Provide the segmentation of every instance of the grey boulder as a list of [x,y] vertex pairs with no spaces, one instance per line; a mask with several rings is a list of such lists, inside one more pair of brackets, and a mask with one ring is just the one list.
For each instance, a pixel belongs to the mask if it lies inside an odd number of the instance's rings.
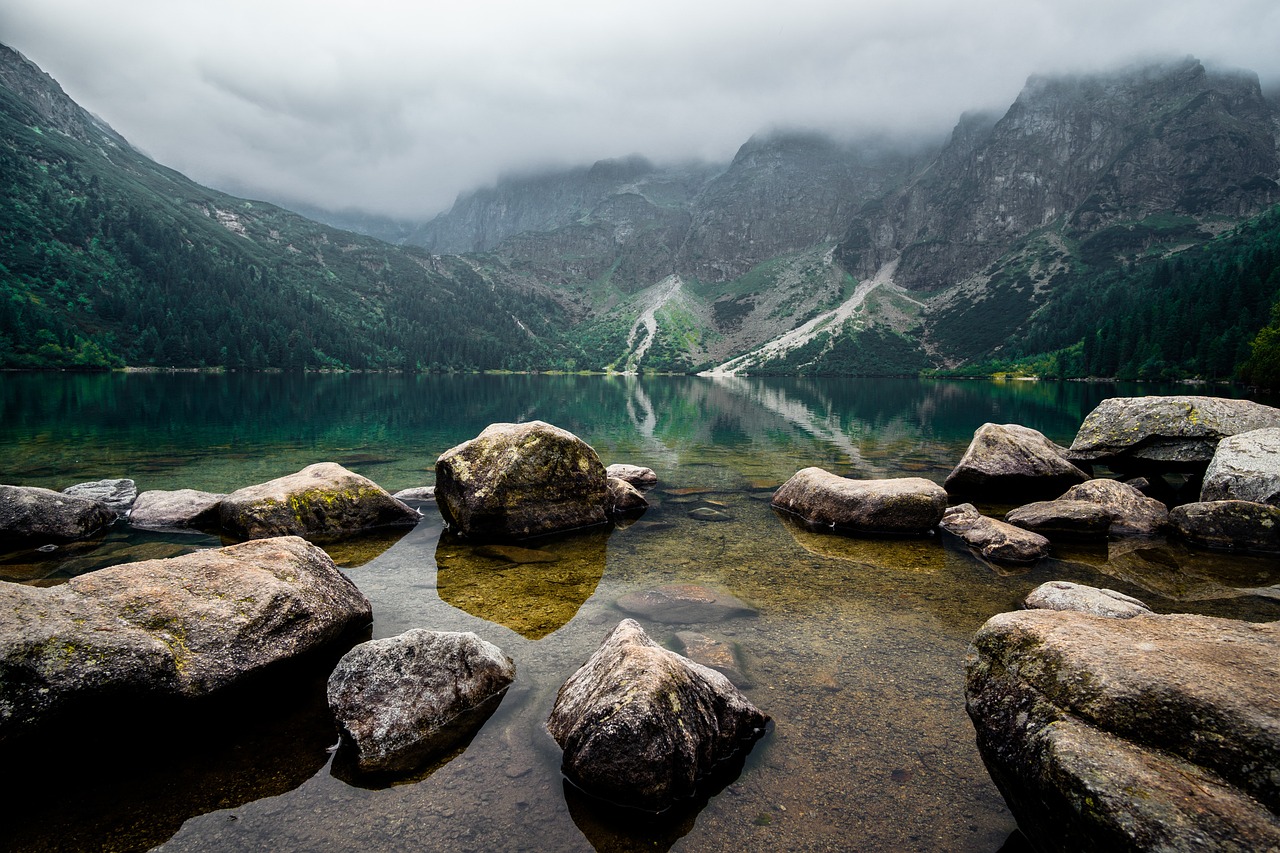
[[773,507],[795,514],[811,525],[852,532],[906,534],[924,534],[936,527],[947,505],[946,490],[924,478],[905,478],[874,480],[858,480],[841,477],[814,466],[797,472],[775,492],[772,502]]
[[1171,523],[1182,538],[1192,543],[1216,549],[1263,553],[1280,553],[1280,506],[1240,500],[1222,500],[1186,504],[1175,508],[1170,514]]
[[588,661],[561,686],[546,727],[563,751],[562,771],[584,792],[613,803],[658,812],[694,796],[700,781],[725,761],[744,751],[765,732],[769,717],[751,704],[725,676],[657,645],[634,620],[623,620]]
[[987,559],[995,562],[1012,563],[1031,563],[1048,554],[1050,540],[1039,534],[980,514],[974,506],[968,503],[948,508],[945,512],[939,526],[947,532],[957,536]]
[[625,515],[645,510],[649,505],[647,500],[638,488],[626,480],[609,475],[607,482],[611,505],[611,514]]
[[61,490],[65,494],[86,498],[103,503],[120,515],[126,514],[138,496],[135,482],[131,479],[106,479],[76,484]]
[[1168,509],[1159,501],[1145,496],[1131,485],[1108,479],[1095,479],[1073,487],[1061,496],[1060,501],[1082,501],[1095,504],[1107,512],[1111,521],[1107,532],[1112,535],[1153,535],[1159,533],[1168,526]]
[[341,756],[359,774],[412,772],[428,758],[466,737],[495,709],[516,675],[514,663],[502,650],[472,633],[440,632],[414,628],[398,636],[365,642],[354,647],[341,659],[328,680],[326,699],[342,734]]
[[55,541],[72,541],[86,538],[105,527],[115,523],[117,513],[106,505],[98,501],[41,488],[0,485],[0,541],[6,540],[22,542]]
[[1016,526],[1038,533],[1051,539],[1075,540],[1090,539],[1105,539],[1112,524],[1112,514],[1102,505],[1090,500],[1058,500],[1034,502],[1011,510],[1005,516],[1005,521]]
[[1280,426],[1242,433],[1223,439],[1219,444],[1205,474],[1200,497],[1201,501],[1244,500],[1280,507]]
[[650,468],[628,464],[616,463],[605,468],[607,476],[624,480],[643,492],[656,486],[658,479],[656,473]]
[[1066,610],[1113,618],[1130,618],[1141,615],[1149,615],[1153,612],[1140,600],[1109,589],[1102,589],[1065,581],[1052,581],[1041,584],[1026,597],[1023,604],[1027,609]]
[[1089,479],[1088,475],[1066,459],[1066,451],[1036,430],[1014,424],[1000,425],[987,423],[979,427],[961,460],[945,480],[945,490],[951,494],[980,495],[1003,497],[1010,495],[1048,497],[1059,494],[1065,489]]
[[139,494],[128,517],[130,525],[141,529],[158,530],[216,527],[219,523],[219,504],[226,495],[187,489],[174,490],[150,490]]

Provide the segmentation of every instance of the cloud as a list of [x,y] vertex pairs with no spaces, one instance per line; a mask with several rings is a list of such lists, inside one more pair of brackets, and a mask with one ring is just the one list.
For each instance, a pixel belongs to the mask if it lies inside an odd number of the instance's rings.
[[7,0],[0,12],[0,37],[46,69],[80,102],[154,157],[204,183],[259,197],[422,218],[448,206],[457,193],[495,180],[501,173],[641,153],[653,159],[728,159],[752,133],[773,126],[809,127],[844,134],[877,129],[906,133],[945,133],[966,108],[1006,108],[1030,74],[1114,67],[1142,57],[1194,54],[1203,60],[1250,68],[1269,80],[1280,79],[1280,6],[1271,0],[1166,0],[1159,2],[992,0],[988,2],[797,0],[783,4],[753,0],[654,0],[642,5],[558,0],[406,4],[384,0],[339,6],[282,0],[89,2],[85,0]]

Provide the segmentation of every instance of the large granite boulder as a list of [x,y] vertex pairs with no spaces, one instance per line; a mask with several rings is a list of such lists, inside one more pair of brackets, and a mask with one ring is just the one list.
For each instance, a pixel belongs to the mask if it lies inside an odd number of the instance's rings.
[[973,505],[968,503],[948,508],[945,512],[939,526],[944,530],[962,539],[967,545],[976,550],[985,558],[994,562],[1013,563],[1031,563],[1047,555],[1050,543],[1049,539],[1037,533],[994,519],[981,515]]
[[657,645],[635,621],[626,618],[575,675],[560,688],[546,728],[564,751],[562,769],[566,776],[586,793],[617,804],[658,812],[695,795],[699,780],[763,735],[770,718],[749,702],[723,675]]
[[1036,430],[1014,424],[1001,425],[987,423],[979,427],[961,460],[945,480],[945,488],[948,493],[970,495],[1041,497],[1055,496],[1071,486],[1088,480],[1090,476],[1066,459],[1067,451]]
[[297,537],[283,537],[206,550],[177,557],[118,565],[78,576],[51,589],[0,583],[0,660],[0,740],[97,701],[141,699],[149,696],[200,697],[228,686],[242,678],[325,645],[372,621],[369,602],[321,549]]
[[606,468],[607,477],[622,479],[643,492],[656,486],[658,479],[656,474],[651,468],[621,463],[615,463]]
[[136,485],[132,479],[106,479],[76,484],[61,490],[65,494],[97,501],[106,505],[120,515],[126,514],[138,496]]
[[539,421],[517,424],[501,423],[489,425],[478,437],[444,452],[436,461],[436,496],[443,518],[459,535],[479,539],[519,539],[606,523],[611,501],[604,467],[593,449],[570,432]]
[[1168,510],[1160,501],[1147,497],[1129,484],[1109,479],[1095,479],[1073,487],[1061,496],[1060,501],[1082,501],[1099,505],[1110,517],[1111,521],[1107,532],[1112,535],[1154,535],[1168,527]]
[[359,774],[412,772],[428,758],[460,741],[476,729],[497,706],[516,675],[514,663],[502,650],[472,633],[442,632],[414,629],[397,636],[357,644],[341,659],[328,680],[327,701],[342,734],[340,757]]
[[1259,553],[1280,553],[1280,506],[1240,500],[1221,500],[1186,504],[1175,508],[1170,514],[1170,521],[1179,535],[1190,542],[1212,548]]
[[1024,600],[1024,606],[1028,609],[1067,610],[1114,618],[1131,618],[1135,616],[1152,614],[1151,610],[1140,600],[1111,589],[1102,589],[1065,581],[1050,581],[1037,586]]
[[966,699],[984,761],[1024,832],[1041,851],[1108,850],[1221,851],[1270,850],[1280,845],[1280,722],[1280,623],[1258,624],[1190,615],[1148,615],[1117,619],[1067,611],[1033,610],[996,615],[978,631],[966,660]]
[[854,532],[902,534],[924,534],[937,526],[947,506],[947,494],[943,488],[924,478],[905,478],[874,480],[859,480],[841,477],[815,466],[797,472],[775,492],[772,502],[773,507],[797,515],[810,525]]
[[150,490],[139,494],[127,519],[132,527],[151,530],[172,530],[194,528],[216,527],[219,523],[219,504],[226,495],[189,489],[174,490]]
[[380,527],[415,525],[420,519],[420,514],[392,496],[372,481],[335,463],[318,463],[306,467],[297,473],[235,491],[222,499],[218,506],[221,528],[231,535],[247,539],[287,535],[298,535],[321,541],[342,538]]
[[1144,469],[1202,471],[1212,458],[1220,440],[1226,437],[1266,427],[1280,427],[1280,410],[1250,401],[1200,396],[1149,396],[1130,398],[1111,398],[1103,401],[1085,418],[1069,450],[1071,458],[1080,461],[1101,462],[1116,470]]
[[29,542],[73,541],[86,538],[116,521],[117,515],[115,511],[101,502],[87,498],[69,495],[43,488],[0,485],[0,541]]
[[1011,510],[1005,516],[1005,521],[1018,527],[1038,533],[1051,539],[1072,540],[1105,539],[1112,524],[1112,514],[1102,505],[1090,500],[1058,500],[1034,502]]
[[1243,433],[1225,438],[1219,444],[1205,474],[1200,495],[1200,501],[1243,500],[1280,507],[1280,426]]

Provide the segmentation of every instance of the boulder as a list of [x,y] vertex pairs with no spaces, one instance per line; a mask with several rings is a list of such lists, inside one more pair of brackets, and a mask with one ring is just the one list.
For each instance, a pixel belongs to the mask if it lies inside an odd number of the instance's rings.
[[419,513],[393,497],[375,483],[334,463],[316,463],[294,474],[238,490],[226,496],[219,504],[220,524],[224,531],[234,536],[249,539],[288,535],[298,535],[322,541],[342,538],[379,527],[415,525],[421,517]]
[[426,503],[435,501],[435,486],[410,487],[395,493],[391,497],[406,502],[413,502]]
[[745,689],[755,686],[746,674],[741,664],[736,644],[722,639],[691,631],[680,631],[674,636],[684,656],[697,663],[721,673],[737,687]]
[[129,524],[136,528],[156,530],[215,527],[219,524],[219,504],[225,495],[189,489],[172,490],[152,490],[141,493],[137,498],[128,517]]
[[1261,553],[1280,553],[1280,506],[1240,500],[1222,500],[1186,504],[1175,508],[1170,514],[1170,521],[1179,535],[1190,542],[1212,548]]
[[939,525],[942,529],[961,538],[968,545],[976,550],[985,558],[996,562],[1013,563],[1031,563],[1047,555],[1050,541],[1040,534],[994,519],[981,515],[973,505],[967,503],[947,508]]
[[1251,401],[1199,396],[1150,396],[1129,398],[1111,398],[1103,401],[1085,418],[1069,450],[1072,460],[1101,462],[1118,471],[1136,467],[1157,470],[1203,470],[1212,458],[1221,438],[1267,427],[1280,427],[1280,410]]
[[62,490],[63,494],[86,498],[97,501],[106,505],[121,516],[126,514],[138,496],[135,482],[131,479],[105,479],[73,485]]
[[1138,534],[1145,535],[1157,534],[1168,526],[1168,511],[1164,504],[1154,499],[1146,497],[1130,485],[1109,479],[1096,479],[1073,487],[1061,496],[1061,501],[1083,501],[1096,504],[1107,512],[1111,520],[1108,532],[1112,535]]
[[671,584],[625,594],[616,601],[617,606],[626,613],[669,624],[686,624],[718,621],[737,616],[754,616],[758,612],[745,603],[728,593],[693,584]]
[[540,421],[517,424],[491,424],[478,437],[446,451],[436,462],[436,497],[444,520],[461,536],[485,539],[518,539],[606,523],[610,499],[605,470],[593,448],[571,433]]
[[414,628],[398,636],[365,642],[354,647],[340,660],[327,682],[327,700],[341,733],[340,757],[359,774],[411,773],[429,757],[453,745],[474,731],[495,709],[516,675],[514,663],[502,650],[472,633],[440,632]]
[[841,477],[814,466],[797,472],[775,492],[772,503],[775,508],[795,514],[811,525],[855,532],[903,534],[924,534],[936,527],[947,505],[946,490],[923,477],[876,480],[858,480]]
[[1027,596],[1024,602],[1025,608],[1062,611],[1067,610],[1114,618],[1130,618],[1141,615],[1149,615],[1153,612],[1140,600],[1109,589],[1104,589],[1063,581],[1051,581],[1040,585]]
[[946,491],[952,494],[1005,496],[1010,495],[1051,497],[1074,485],[1088,480],[1090,476],[1066,459],[1067,451],[1036,430],[1014,424],[1001,425],[986,423],[977,430],[963,457],[944,482]]
[[1111,513],[1102,505],[1090,501],[1062,499],[1030,503],[1010,511],[1005,516],[1005,521],[1018,527],[1038,533],[1051,539],[1072,540],[1105,539],[1112,523]]
[[155,696],[198,697],[220,690],[245,677],[332,642],[371,621],[370,603],[322,550],[295,536],[255,541],[173,557],[114,566],[78,576],[50,589],[0,583],[0,610],[9,615],[0,622],[0,739],[103,699],[142,699]]
[[610,802],[658,812],[694,796],[700,780],[730,758],[743,751],[764,734],[769,717],[749,702],[724,676],[657,645],[634,620],[624,619],[590,659],[561,686],[546,726],[563,751],[562,770],[571,781],[587,793]]
[[711,507],[704,506],[693,509],[688,512],[689,517],[699,521],[710,522],[725,522],[732,521],[734,517],[728,513]]
[[606,479],[610,497],[611,513],[620,515],[641,512],[648,508],[648,502],[639,489],[631,483],[623,479],[611,476]]
[[101,502],[82,497],[65,494],[42,488],[0,485],[0,541],[6,540],[22,542],[47,541],[72,541],[86,538],[116,521],[116,512]]
[[656,473],[650,468],[627,464],[616,463],[608,466],[606,470],[607,476],[624,480],[642,491],[648,490],[656,486],[658,479]]
[[983,759],[1023,830],[1037,849],[1051,851],[1108,850],[1270,850],[1280,843],[1280,698],[1273,687],[1280,678],[1280,623],[1258,624],[1191,615],[1143,615],[1119,620],[1070,611],[1032,610],[996,615],[977,632],[966,660],[966,702]]
[[1280,507],[1280,426],[1242,433],[1222,439],[1205,474],[1200,495],[1200,501],[1243,500]]

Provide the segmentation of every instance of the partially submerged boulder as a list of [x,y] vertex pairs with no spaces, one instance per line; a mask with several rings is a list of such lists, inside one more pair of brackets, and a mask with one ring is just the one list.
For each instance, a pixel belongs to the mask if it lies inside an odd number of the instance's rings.
[[478,437],[444,452],[436,462],[436,496],[443,518],[459,535],[480,539],[519,539],[606,523],[610,500],[605,470],[593,448],[571,433],[540,421],[517,424],[491,424]]
[[1143,469],[1200,471],[1210,462],[1220,440],[1226,437],[1266,427],[1280,427],[1280,410],[1251,401],[1201,396],[1148,396],[1105,399],[1085,418],[1070,448],[1070,458],[1081,461],[1101,462],[1116,470]]
[[1051,541],[1039,534],[1005,522],[983,516],[971,503],[947,508],[939,525],[944,530],[959,537],[988,560],[1007,563],[1031,563],[1047,555]]
[[1280,677],[1280,623],[1258,624],[1190,615],[1145,615],[1120,620],[1066,611],[1032,610],[995,616],[978,631],[966,660],[967,704],[983,759],[1023,830],[1040,850],[1147,850],[1180,851],[1273,849],[1280,844],[1280,701],[1274,687]]
[[372,481],[335,463],[316,463],[294,474],[238,490],[223,498],[219,504],[220,524],[224,531],[234,536],[248,539],[287,535],[298,535],[319,540],[337,539],[381,527],[415,525],[420,519],[420,514],[392,496]]
[[1225,438],[1219,444],[1205,474],[1200,495],[1200,501],[1243,500],[1280,507],[1280,426],[1243,433]]
[[1103,505],[1091,501],[1058,499],[1058,500],[1034,502],[1014,509],[1005,514],[1005,519],[1008,523],[1037,533],[1050,539],[1073,540],[1106,539],[1112,523],[1112,515]]
[[1170,514],[1170,521],[1179,535],[1187,541],[1210,548],[1259,553],[1280,553],[1280,506],[1240,500],[1221,500],[1186,504],[1175,508]]
[[643,492],[656,486],[658,479],[656,473],[650,468],[628,464],[616,463],[606,467],[606,473],[608,477],[624,480]]
[[1004,496],[1054,496],[1073,485],[1086,481],[1090,476],[1066,459],[1067,451],[1036,430],[1014,424],[1001,425],[987,423],[979,427],[960,461],[946,479],[944,488],[950,494]]
[[658,812],[695,795],[700,780],[763,735],[770,718],[749,702],[723,675],[657,645],[634,620],[624,619],[589,660],[561,686],[546,728],[564,751],[562,770],[573,783],[587,793],[610,802]]
[[671,584],[627,593],[617,600],[616,605],[626,613],[669,624],[684,624],[714,622],[738,616],[753,616],[757,614],[756,610],[731,594],[695,584]]
[[104,479],[95,481],[76,484],[61,490],[65,494],[97,501],[106,505],[120,515],[126,514],[138,496],[136,485],[132,479]]
[[0,622],[0,739],[102,699],[140,699],[150,696],[199,697],[227,687],[241,678],[325,645],[372,621],[369,602],[321,549],[297,537],[282,537],[99,569],[49,589],[0,583],[0,610],[9,615]]
[[1107,532],[1112,535],[1151,535],[1159,533],[1168,526],[1168,510],[1160,501],[1147,497],[1132,486],[1115,480],[1095,479],[1073,487],[1061,496],[1060,501],[1083,501],[1096,504],[1109,514],[1111,521]]
[[98,501],[41,488],[0,485],[0,541],[31,542],[57,542],[84,539],[115,522],[117,515],[113,509]]
[[495,709],[516,675],[514,663],[502,650],[472,633],[444,632],[413,629],[395,637],[369,641],[355,646],[339,662],[327,682],[327,700],[342,735],[339,757],[359,774],[411,773],[428,758],[453,745],[474,731]]
[[151,530],[165,530],[214,527],[219,525],[219,504],[226,495],[189,489],[174,490],[150,490],[139,494],[127,519],[132,527]]
[[644,511],[649,505],[647,500],[639,489],[629,482],[620,478],[609,476],[607,482],[611,508],[610,515],[621,515],[632,514]]
[[924,534],[936,527],[947,505],[946,490],[923,477],[876,480],[858,480],[841,477],[816,467],[800,470],[778,489],[772,500],[773,507],[795,514],[811,525],[853,532],[903,534]]
[[1051,581],[1040,585],[1029,594],[1024,601],[1026,609],[1066,610],[1113,618],[1130,618],[1141,615],[1149,615],[1153,612],[1140,600],[1113,590],[1097,588],[1065,581]]

